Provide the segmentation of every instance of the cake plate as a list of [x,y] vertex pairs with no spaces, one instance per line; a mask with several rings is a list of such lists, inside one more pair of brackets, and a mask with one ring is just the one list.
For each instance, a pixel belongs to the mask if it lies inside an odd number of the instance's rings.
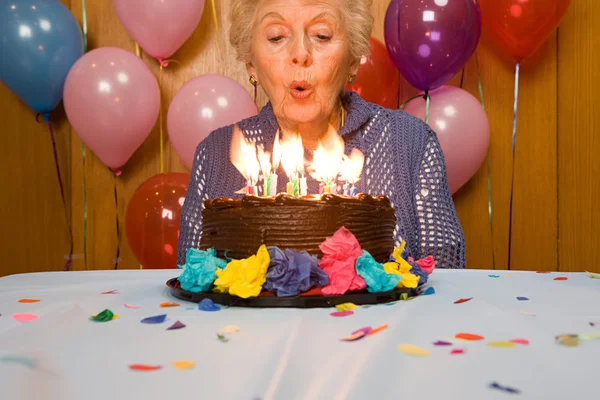
[[278,297],[269,292],[264,292],[259,296],[245,299],[227,294],[220,293],[204,292],[196,293],[187,291],[181,288],[177,278],[173,278],[166,282],[166,283],[174,297],[183,300],[197,303],[206,298],[210,299],[215,303],[226,306],[235,307],[268,308],[326,308],[345,303],[353,303],[357,305],[371,305],[394,302],[400,300],[405,292],[410,297],[418,295],[418,289],[397,288],[392,291],[380,293],[370,293],[365,290],[334,296],[325,296],[320,293],[320,289],[315,289],[298,296],[282,297]]

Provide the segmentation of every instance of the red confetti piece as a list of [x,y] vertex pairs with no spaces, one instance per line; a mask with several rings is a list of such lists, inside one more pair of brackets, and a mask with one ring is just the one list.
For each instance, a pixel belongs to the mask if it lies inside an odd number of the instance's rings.
[[449,353],[452,355],[465,354],[466,352],[466,350],[464,349],[454,349]]
[[176,307],[180,306],[180,304],[173,302],[164,302],[160,304],[160,306],[161,308]]
[[139,306],[129,304],[125,304],[123,305],[127,308],[134,309],[138,309],[141,307]]
[[162,369],[162,366],[158,365],[135,364],[134,364],[129,365],[129,370],[140,371],[154,371]]
[[458,339],[460,339],[472,341],[477,341],[482,340],[485,338],[484,337],[479,335],[468,333],[460,333],[455,336]]
[[472,296],[471,298],[462,298],[454,302],[454,304],[459,304],[467,302],[471,300],[472,300]]
[[512,339],[514,340],[509,340],[509,342],[524,345],[529,345],[529,341],[526,339]]
[[35,314],[27,313],[16,313],[11,317],[15,320],[19,322],[30,322],[35,320],[39,318],[39,315]]
[[343,317],[351,315],[355,314],[354,313],[354,312],[350,310],[346,310],[348,311],[339,311],[333,312],[329,315],[336,317]]
[[23,298],[25,299],[21,299],[17,302],[22,303],[36,303],[41,301],[37,299],[33,299]]
[[100,293],[103,295],[108,294],[118,294],[118,292],[116,289],[114,290],[104,292]]
[[565,281],[569,279],[566,277],[557,277],[553,279],[556,281]]
[[390,326],[387,324],[380,326],[370,331],[367,335],[370,336],[382,331],[388,328]]
[[365,331],[362,330],[357,332],[356,333],[349,336],[345,337],[340,340],[344,341],[355,341],[361,339],[367,335],[365,332]]

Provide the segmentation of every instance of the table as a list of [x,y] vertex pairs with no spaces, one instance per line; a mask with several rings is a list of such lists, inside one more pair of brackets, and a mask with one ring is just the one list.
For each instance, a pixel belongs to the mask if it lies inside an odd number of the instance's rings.
[[[427,284],[435,289],[435,294],[394,303],[355,309],[354,315],[341,318],[329,315],[335,309],[255,309],[227,308],[215,313],[199,311],[195,305],[172,298],[164,283],[180,271],[166,270],[34,273],[0,278],[0,379],[0,398],[13,400],[30,399],[92,400],[121,399],[365,399],[369,398],[420,399],[593,399],[600,391],[597,385],[600,340],[583,340],[578,348],[557,344],[556,335],[589,332],[600,334],[600,282],[584,273],[562,273],[540,274],[520,271],[436,270]],[[390,328],[352,343],[339,340],[361,327],[388,324]],[[450,339],[462,331],[486,337],[478,342],[457,342],[452,346],[433,346],[434,341]],[[429,357],[415,357],[396,350],[399,344],[413,344],[430,352]],[[120,315],[118,319],[103,323],[91,321],[90,316],[107,308]],[[510,348],[489,347],[488,342],[521,338],[531,343]],[[240,331],[229,335],[226,344],[217,338],[216,331],[229,324],[240,326]],[[139,323],[142,318],[167,313],[167,322],[154,325]],[[13,313],[36,313],[41,317],[31,322],[16,322]],[[147,372],[129,370],[131,364],[161,365],[163,369]],[[177,360],[193,360],[196,364],[192,370],[179,370],[171,364]],[[519,390],[521,394],[512,394],[489,386],[492,382]],[[177,319],[187,326],[181,330],[166,330]],[[177,301],[180,307],[160,308],[160,302]],[[466,349],[466,354],[450,355],[451,349]],[[18,303],[24,298],[41,300],[36,303]],[[455,305],[457,299],[471,297],[470,301]],[[137,305],[139,309],[126,308],[124,304]],[[100,294],[115,289],[117,294]],[[569,280],[553,280],[562,275]]]

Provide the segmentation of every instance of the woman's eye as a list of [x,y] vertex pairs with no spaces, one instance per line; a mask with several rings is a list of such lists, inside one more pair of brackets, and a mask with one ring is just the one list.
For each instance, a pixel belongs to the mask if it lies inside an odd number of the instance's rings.
[[283,38],[283,36],[279,35],[281,36],[275,36],[268,39],[271,42],[276,43],[280,42]]
[[331,37],[326,35],[320,34],[316,35],[316,36],[319,41],[323,41],[325,42],[330,40],[331,38]]

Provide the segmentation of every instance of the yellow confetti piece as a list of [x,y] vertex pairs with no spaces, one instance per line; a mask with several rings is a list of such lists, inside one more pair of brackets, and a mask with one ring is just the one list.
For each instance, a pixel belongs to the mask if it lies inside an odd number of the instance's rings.
[[591,272],[585,271],[589,276],[590,278],[595,279],[600,279],[600,274],[596,274]]
[[336,308],[340,311],[349,311],[354,309],[357,308],[357,305],[353,303],[344,303],[342,304],[336,305]]
[[222,334],[231,334],[236,333],[240,331],[240,329],[238,326],[232,325],[227,325],[219,330],[219,333]]
[[565,346],[570,347],[576,347],[580,345],[580,341],[576,338],[568,335],[562,335],[564,336],[560,336],[557,338],[559,343]]
[[577,335],[579,340],[590,341],[600,339],[600,332],[585,332],[587,333],[582,333]]
[[506,276],[510,277],[512,275],[510,274],[506,274]]
[[192,361],[174,361],[173,364],[174,367],[179,370],[189,370],[195,367],[196,363]]
[[417,346],[409,344],[401,344],[396,347],[399,351],[408,355],[416,356],[421,357],[427,357],[431,354],[426,350]]
[[516,344],[512,342],[496,341],[492,342],[488,342],[488,346],[492,347],[507,348],[512,348],[516,346]]

